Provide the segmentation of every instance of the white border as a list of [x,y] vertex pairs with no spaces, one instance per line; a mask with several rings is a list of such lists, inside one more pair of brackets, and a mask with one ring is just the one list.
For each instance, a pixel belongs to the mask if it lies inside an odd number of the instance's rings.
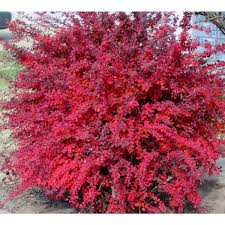
[[210,215],[204,214],[206,215],[200,214],[199,215],[193,214],[181,214],[177,215],[173,214],[165,215],[167,214],[150,215],[144,214],[146,215],[129,214],[131,215],[112,215],[106,214],[102,215],[90,214],[71,214],[67,215],[63,214],[53,214],[55,215],[47,214],[35,215],[27,214],[29,215],[19,214],[15,215],[0,215],[1,224],[7,225],[20,224],[27,225],[53,224],[55,225],[70,224],[68,223],[80,225],[86,224],[91,225],[148,225],[152,224],[157,225],[165,224],[168,225],[198,225],[202,224],[206,225],[208,224],[212,225],[213,224],[220,225],[224,224],[225,218],[224,214]]
[[224,0],[168,0],[0,0],[0,11],[40,11],[44,10],[49,11],[225,11],[225,5]]

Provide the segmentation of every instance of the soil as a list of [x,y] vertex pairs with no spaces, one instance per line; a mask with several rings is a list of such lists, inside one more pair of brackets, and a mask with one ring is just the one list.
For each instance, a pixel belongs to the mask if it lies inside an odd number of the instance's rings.
[[[51,213],[52,214],[56,214],[61,213],[65,214],[72,213],[76,213],[75,209],[69,206],[67,203],[63,202],[57,202],[49,200],[44,194],[44,193],[38,190],[29,190],[19,196],[14,200],[5,205],[4,208],[0,209],[0,214],[12,213],[23,214],[43,214],[43,213],[47,214]],[[5,179],[1,180],[0,193],[0,199],[4,198],[10,190],[14,190],[13,189],[18,182],[16,178],[12,179]]]
[[225,158],[219,160],[218,161],[217,165],[221,167],[221,172],[220,176],[217,176],[205,177],[205,181],[200,188],[200,192],[203,200],[202,204],[205,209],[206,214],[207,213],[225,213]]

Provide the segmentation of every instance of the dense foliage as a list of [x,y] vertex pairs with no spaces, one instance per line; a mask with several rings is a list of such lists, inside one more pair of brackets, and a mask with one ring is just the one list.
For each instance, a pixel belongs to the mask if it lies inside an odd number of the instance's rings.
[[[201,198],[197,189],[199,183],[205,173],[220,173],[215,162],[223,153],[221,140],[216,137],[224,131],[224,102],[221,97],[224,92],[224,82],[220,77],[225,73],[219,69],[225,65],[221,62],[207,63],[211,56],[217,52],[225,50],[223,45],[213,47],[207,42],[200,51],[196,51],[200,44],[189,36],[191,14],[187,13],[181,21],[172,13],[62,13],[61,19],[46,13],[38,13],[37,17],[18,20],[10,24],[10,28],[14,34],[15,41],[6,44],[7,48],[17,56],[18,61],[25,66],[12,86],[14,97],[3,105],[9,119],[6,127],[13,130],[13,136],[18,142],[18,149],[7,160],[3,169],[13,169],[21,179],[21,183],[3,203],[5,203],[28,188],[35,187],[43,189],[51,198],[67,201],[82,212],[130,213],[135,212],[164,212],[168,209],[177,212],[183,212],[187,204],[192,205],[197,210],[201,210]],[[15,44],[27,37],[34,45],[29,49]],[[181,34],[176,34],[179,29]]]

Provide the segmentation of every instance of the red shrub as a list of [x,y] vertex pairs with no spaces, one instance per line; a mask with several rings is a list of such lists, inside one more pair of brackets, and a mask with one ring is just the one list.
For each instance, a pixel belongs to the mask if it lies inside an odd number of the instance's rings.
[[[45,26],[55,30],[56,34],[45,34],[28,23],[16,21],[10,25],[17,41],[29,36],[35,42],[32,51],[16,47],[12,42],[7,47],[16,54],[18,59],[25,67],[20,73],[13,85],[16,96],[3,105],[8,111],[9,122],[6,127],[13,130],[13,135],[18,141],[18,150],[14,152],[5,166],[14,169],[22,181],[18,188],[4,203],[27,188],[36,187],[44,189],[52,198],[65,200],[82,211],[95,212],[127,213],[134,212],[163,212],[169,209],[179,212],[184,212],[187,202],[199,211],[201,200],[197,188],[204,173],[219,173],[215,162],[222,154],[221,141],[216,136],[224,130],[224,101],[220,98],[224,91],[224,83],[220,77],[223,73],[217,69],[225,64],[217,62],[208,66],[207,60],[213,53],[224,50],[223,44],[215,49],[208,44],[200,55],[196,50],[199,44],[190,38],[188,32],[190,28],[190,14],[186,13],[185,18],[180,23],[172,13],[133,13],[129,15],[122,13],[63,13],[65,20],[60,22],[66,26],[57,27],[60,21],[53,18],[48,18],[48,14],[41,13],[34,20]],[[178,38],[174,33],[179,26],[183,29]]]

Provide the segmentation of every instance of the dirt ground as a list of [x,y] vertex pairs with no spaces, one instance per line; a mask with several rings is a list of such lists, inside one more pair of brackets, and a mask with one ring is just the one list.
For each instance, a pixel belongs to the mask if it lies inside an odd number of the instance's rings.
[[[5,205],[3,209],[0,209],[0,214],[7,214],[11,213],[24,214],[43,214],[41,213],[50,214],[57,214],[61,213],[65,214],[72,213],[76,213],[75,209],[71,207],[67,204],[62,202],[55,202],[48,199],[42,192],[35,190],[29,190],[25,192],[25,193],[18,197],[14,200]],[[18,181],[16,179],[10,180],[4,179],[0,181],[1,182],[0,187],[0,199],[3,199],[11,189],[12,191]]]
[[225,158],[218,160],[218,166],[221,166],[222,170],[222,171],[219,177],[215,176],[205,178],[205,182],[200,188],[200,192],[202,196],[203,200],[202,204],[205,209],[206,213],[225,213]]
[[[6,205],[3,209],[0,209],[0,214],[6,213],[31,214],[38,214],[43,213],[47,214],[62,213],[66,214],[71,213],[77,213],[75,210],[65,203],[61,202],[54,202],[49,200],[42,192],[35,190],[29,190],[19,197]],[[202,205],[205,209],[205,213],[225,213],[225,159],[218,160],[218,165],[222,167],[222,171],[219,177],[214,176],[205,178],[205,183],[199,188],[203,199]],[[16,178],[12,178],[12,180],[6,176],[0,173],[0,199],[4,198],[9,191],[13,189],[13,188],[17,182]]]

